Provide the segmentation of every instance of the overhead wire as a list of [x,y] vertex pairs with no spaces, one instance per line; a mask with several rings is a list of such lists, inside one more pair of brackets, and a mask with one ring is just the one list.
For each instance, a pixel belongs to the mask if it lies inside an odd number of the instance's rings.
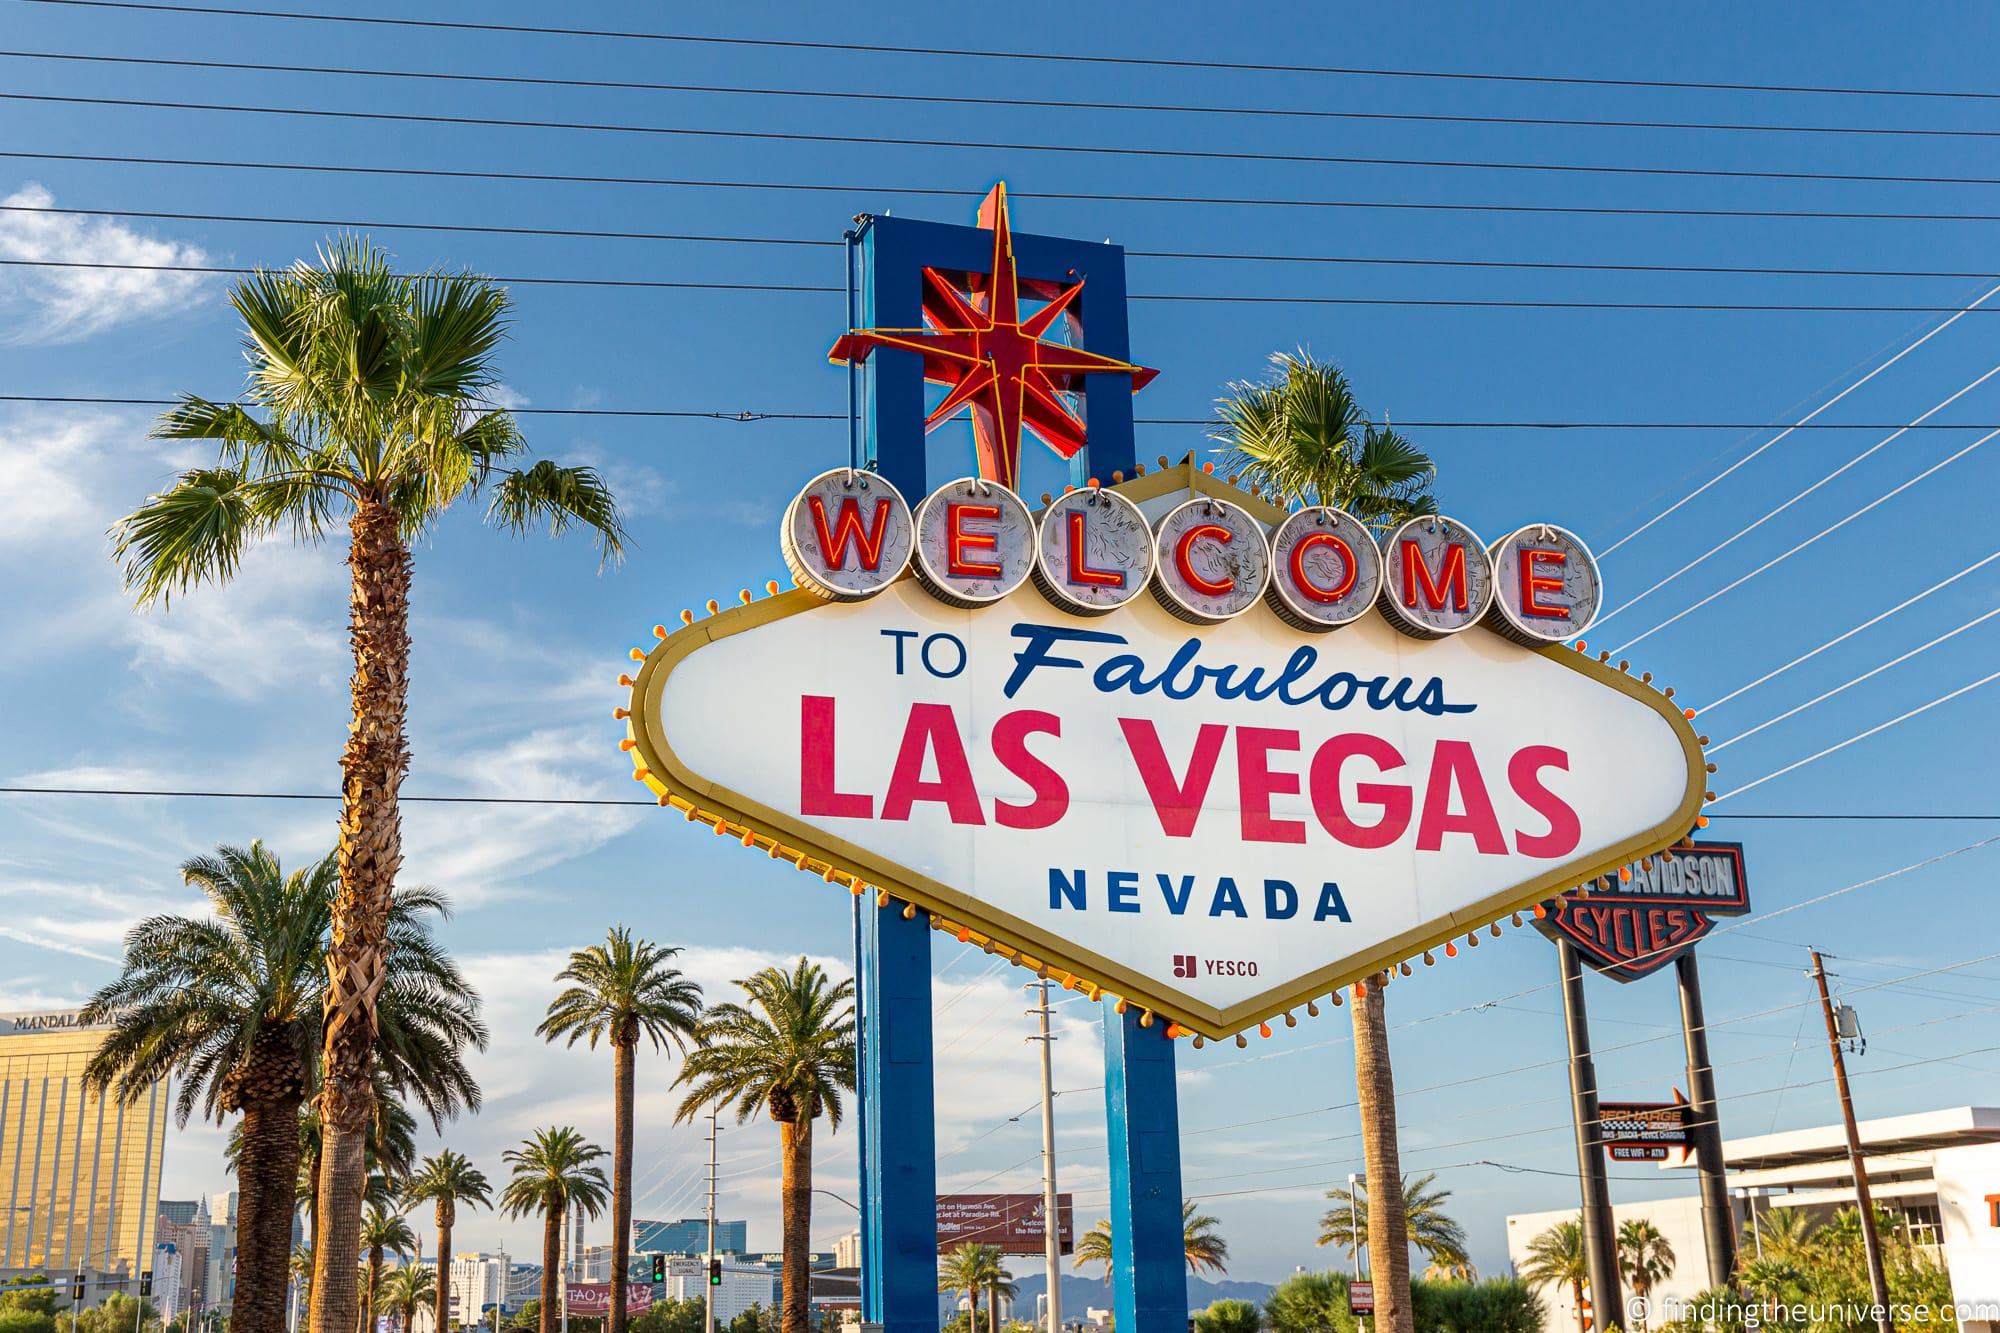
[[[0,158],[35,161],[58,161],[344,175],[381,175],[444,179],[865,195],[978,199],[985,191],[951,187],[858,185],[578,173],[536,172],[470,168],[405,167],[366,163],[299,163],[15,149],[0,149]],[[1543,215],[1728,218],[1744,219],[1957,222],[2000,222],[2000,213],[1916,211],[1884,211],[1557,205],[1394,200],[1310,199],[1282,196],[1171,195],[1103,190],[1088,191],[1011,190],[1010,198],[1086,202],[1096,205],[1123,203],[1270,208],[1361,209]]]
[[[1900,427],[1809,484],[1764,513],[1597,618],[1596,625],[1600,626],[1622,614],[1762,526],[1908,433],[1908,427]],[[1911,425],[1923,424],[2000,373],[2000,362],[1964,385],[1915,418]],[[2000,290],[1999,285],[1980,297],[1982,301]]]
[[0,92],[0,100],[43,104],[391,123],[624,134],[748,141],[1035,153],[1065,156],[1110,156],[1148,159],[1375,167],[1648,177],[1987,187],[2000,184],[2000,177],[1957,176],[1707,167],[1640,166],[1610,163],[1546,163],[1503,160],[1398,157],[1231,149],[1158,148],[1127,144],[1082,144],[991,140],[550,120],[408,112],[43,93]]
[[869,102],[902,105],[1003,107],[1397,123],[1503,125],[1527,127],[1975,139],[2000,137],[2000,130],[1974,128],[1655,120],[1613,118],[1459,114],[1162,102],[1158,103],[1039,97],[702,84],[607,78],[584,78],[463,71],[391,69],[51,51],[0,50],[0,58],[275,74],[297,74],[498,85]]
[[1705,748],[1705,753],[1712,755],[1864,682],[2000,615],[1999,606],[1967,621],[1942,634],[1773,717],[1725,740]]
[[1620,653],[1706,606],[1890,500],[1979,448],[2000,433],[2000,428],[1985,433],[1954,453],[1798,543],[1743,574],[1689,606],[1630,639],[1610,651]]
[[1842,750],[1952,701],[2000,678],[2000,671],[1995,671],[1894,717],[1735,788],[1717,797],[1719,801],[1753,789]]
[[249,8],[144,0],[16,0],[25,3],[97,9],[455,31],[468,31],[772,49],[786,49],[1154,68],[1575,86],[1757,92],[1965,100],[2000,100],[2000,93],[1952,89],[1925,89],[1651,79],[1302,64],[1086,53],[967,48],[664,32]]
[[1944,331],[2000,291],[2000,284],[1996,284],[1950,317],[1932,327],[1784,429],[1660,512],[1632,529],[1604,549],[1602,554],[1607,557],[1695,499],[1789,436],[1810,423],[1832,407]]
[[1696,710],[1704,716],[1715,709],[1800,664],[1872,627],[1963,578],[2000,559],[2000,551],[1996,551],[1813,648]]

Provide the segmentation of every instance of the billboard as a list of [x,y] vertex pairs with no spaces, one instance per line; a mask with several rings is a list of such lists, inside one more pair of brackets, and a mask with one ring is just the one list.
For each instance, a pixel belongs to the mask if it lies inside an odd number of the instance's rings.
[[[959,1194],[937,1196],[937,1244],[941,1253],[967,1243],[998,1246],[1004,1254],[1045,1254],[1044,1197],[1039,1194]],[[1073,1252],[1074,1234],[1071,1194],[1058,1194],[1059,1252],[1066,1254]]]
[[1692,1132],[1688,1122],[1689,1104],[1677,1088],[1671,1103],[1599,1102],[1599,1140],[1613,1161],[1667,1161],[1672,1148],[1678,1148],[1685,1163],[1693,1146]]
[[[610,1309],[611,1284],[607,1282],[571,1282],[566,1283],[564,1297],[568,1312],[577,1315],[607,1315]],[[649,1309],[654,1300],[654,1286],[649,1282],[627,1282],[627,1312],[636,1315]]]
[[1717,916],[1742,916],[1750,911],[1742,847],[1740,843],[1699,842],[1624,867],[1616,874],[1570,891],[1547,903],[1537,926],[1551,939],[1572,944],[1584,960],[1601,973],[1621,981],[1632,981],[1667,965],[1709,933]]

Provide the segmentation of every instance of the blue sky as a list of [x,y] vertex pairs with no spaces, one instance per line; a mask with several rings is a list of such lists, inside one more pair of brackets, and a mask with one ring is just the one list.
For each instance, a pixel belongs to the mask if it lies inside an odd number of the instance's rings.
[[[890,187],[1013,188],[1016,227],[1159,250],[1973,271],[1991,267],[1992,224],[1232,207],[1038,200],[1036,193],[1222,194],[1381,201],[1902,212],[1995,212],[1992,187],[1286,164],[392,124],[10,101],[0,150],[827,183],[835,193],[537,184],[0,159],[0,196],[24,206],[833,239],[862,210],[968,221],[972,201],[897,197]],[[0,404],[0,548],[11,573],[0,655],[0,766],[9,782],[330,791],[346,714],[343,569],[335,548],[258,550],[234,587],[134,616],[106,552],[105,527],[196,455],[146,441],[143,409]],[[612,681],[651,623],[780,573],[775,521],[797,483],[845,456],[841,424],[528,417],[544,454],[597,463],[622,490],[638,548],[605,574],[582,543],[513,542],[456,516],[418,553],[411,792],[629,796]],[[1343,363],[1369,407],[1394,419],[1789,421],[1846,385],[1942,316],[1134,303],[1133,356],[1163,372],[1137,403],[1140,416],[1202,416],[1221,385],[1296,344]],[[1967,6],[1889,24],[1878,7],[1544,7],[1532,21],[1491,6],[1276,6],[1225,24],[1143,6],[739,8],[709,34],[1732,82],[1989,88],[1995,18]],[[22,50],[788,87],[1458,114],[1990,128],[1989,103],[1121,68],[384,29],[0,4],[0,47]],[[461,909],[446,931],[489,996],[488,1110],[446,1136],[487,1164],[533,1126],[563,1119],[609,1141],[609,1061],[531,1041],[559,954],[619,920],[687,949],[714,993],[767,958],[845,953],[847,898],[641,810],[412,807],[408,874],[450,890]],[[1183,114],[942,107],[92,66],[0,57],[0,91],[805,132],[1401,157],[1917,175],[2000,176],[1984,140],[1253,119]],[[1406,1167],[1439,1170],[1485,1270],[1504,1266],[1503,1216],[1575,1199],[1552,949],[1523,931],[1390,992]],[[844,316],[837,295],[520,287],[504,380],[526,405],[839,412],[844,382],[823,357]],[[0,1007],[74,1003],[109,974],[123,930],[142,914],[190,907],[174,866],[217,842],[263,837],[295,861],[331,846],[332,808],[297,802],[8,798],[0,807]],[[1987,955],[1994,850],[1974,852],[1718,938],[1702,951],[1726,1134],[1823,1123],[1835,1112],[1802,976],[1806,942],[1831,950],[1849,988]],[[1702,705],[1992,552],[2000,447],[1977,451],[1644,643],[1632,659]],[[1312,1245],[1323,1186],[1359,1169],[1345,1018],[1336,1014],[1252,1046],[1183,1054],[1185,1178],[1232,1242],[1231,1275],[1269,1281],[1334,1257]],[[231,393],[241,369],[219,279],[16,267],[0,271],[0,386],[7,394],[131,397]],[[1766,439],[1769,433],[1411,430],[1439,461],[1443,505],[1489,536],[1545,515],[1602,549]],[[1133,259],[1134,292],[1963,306],[1989,281],[1388,268]],[[1036,1187],[1032,1061],[1017,974],[938,950],[940,1173],[945,1186]],[[1747,812],[1995,812],[1993,696],[1977,691],[1732,801]],[[1990,1100],[2000,1039],[2000,961],[1857,995],[1872,1040],[1855,1085],[1864,1116]],[[837,250],[371,230],[403,262],[512,274],[837,284]],[[1604,561],[1613,607],[1868,448],[1884,430],[1798,433]],[[1968,844],[1990,824],[1716,821],[1746,843],[1756,904],[1768,912]],[[0,214],[0,258],[231,265],[290,262],[328,227]],[[1972,442],[1980,431],[1927,431],[1891,443],[1591,637],[1619,644]],[[1728,749],[1718,790],[1761,776],[1985,675],[2000,636],[1989,622]],[[1721,741],[2000,605],[1996,564],[1726,705],[1700,725]],[[1607,1096],[1661,1096],[1682,1077],[1671,981],[1590,986]],[[1824,421],[1905,423],[1995,366],[1994,317],[1972,314],[1854,394]],[[1103,1128],[1093,1016],[1070,1004],[1057,1053],[1063,1173],[1087,1219],[1102,1210]],[[670,1061],[642,1061],[641,1214],[693,1212],[698,1131],[668,1125]],[[724,1136],[726,1209],[776,1244],[776,1138],[762,1123]],[[224,1189],[215,1129],[172,1140],[169,1196]],[[1985,384],[1934,420],[2000,423],[2000,385]],[[460,1243],[530,1248],[529,1229],[474,1215]],[[1142,426],[1144,456],[1201,447],[1197,429]],[[822,1146],[822,1185],[851,1185],[851,1133]],[[653,28],[651,8],[595,7],[600,27]],[[1626,1168],[1616,1198],[1679,1192]],[[851,1217],[823,1198],[815,1235],[829,1244]],[[547,9],[503,3],[475,17],[534,24]]]

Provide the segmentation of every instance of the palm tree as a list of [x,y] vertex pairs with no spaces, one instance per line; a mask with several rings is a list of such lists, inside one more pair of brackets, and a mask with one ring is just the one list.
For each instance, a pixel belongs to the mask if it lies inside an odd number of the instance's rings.
[[[438,1242],[437,1256],[440,1268],[447,1266],[451,1258],[451,1238],[458,1205],[462,1203],[490,1206],[490,1186],[485,1176],[462,1154],[450,1149],[445,1149],[425,1159],[410,1177],[402,1192],[402,1203],[408,1208],[428,1201],[434,1205]],[[444,1333],[450,1328],[448,1283],[433,1290],[436,1333]]]
[[1804,1209],[1795,1207],[1772,1207],[1758,1214],[1755,1227],[1746,1227],[1738,1249],[1744,1252],[1756,1252],[1775,1260],[1788,1261],[1798,1258],[1817,1235],[1819,1227]]
[[[612,1232],[615,1247],[631,1235],[635,1050],[643,1034],[658,1052],[669,1039],[684,1054],[700,1020],[701,988],[670,963],[681,951],[634,938],[626,927],[611,928],[605,944],[573,952],[556,980],[571,983],[551,1003],[537,1033],[550,1042],[565,1035],[570,1045],[585,1037],[594,1051],[600,1038],[607,1039],[613,1052],[615,1113],[612,1184]],[[627,1293],[623,1281],[612,1282],[607,1333],[626,1333]]]
[[836,1132],[842,1116],[841,1092],[855,1089],[854,993],[851,978],[832,983],[821,968],[802,956],[788,973],[772,966],[738,982],[750,1003],[726,1003],[710,1008],[699,1026],[695,1045],[675,1081],[689,1088],[676,1114],[677,1123],[693,1119],[704,1107],[733,1105],[740,1124],[762,1107],[779,1127],[781,1158],[782,1264],[782,1333],[808,1333],[813,1121],[824,1113]]
[[376,1293],[382,1282],[384,1255],[391,1252],[401,1258],[411,1253],[417,1242],[413,1231],[402,1216],[386,1212],[378,1205],[371,1205],[364,1217],[359,1239],[368,1256],[365,1315],[361,1328],[364,1333],[370,1333],[374,1326]]
[[367,1075],[379,1036],[378,998],[392,895],[401,858],[398,790],[409,761],[406,728],[411,548],[455,503],[488,491],[487,519],[518,533],[544,523],[554,535],[577,525],[596,533],[604,559],[619,555],[624,535],[615,499],[595,471],[545,462],[510,467],[526,450],[512,415],[489,405],[498,382],[492,356],[507,331],[505,290],[471,274],[396,275],[383,251],[348,237],[284,272],[260,271],[234,286],[229,300],[242,321],[249,371],[244,402],[221,404],[186,395],[154,427],[156,439],[214,441],[218,456],[148,499],[114,528],[115,550],[137,601],[146,605],[203,582],[226,583],[257,540],[281,531],[315,544],[346,519],[350,571],[351,729],[343,754],[338,897],[323,1042],[323,1113],[328,1135],[321,1221],[332,1243],[319,1245],[311,1333],[349,1333],[359,1305],[351,1266],[360,1220],[363,1144],[374,1091]]
[[1215,1232],[1220,1223],[1213,1216],[1196,1214],[1194,1202],[1186,1201],[1183,1205],[1183,1234],[1185,1262],[1190,1275],[1198,1275],[1205,1270],[1220,1274],[1226,1271],[1227,1243]]
[[[1467,1237],[1462,1226],[1443,1211],[1452,1191],[1434,1188],[1436,1173],[1427,1173],[1419,1177],[1404,1177],[1402,1183],[1403,1208],[1410,1244],[1442,1271],[1451,1271],[1467,1261]],[[1350,1256],[1366,1246],[1370,1226],[1368,1198],[1337,1187],[1326,1194],[1336,1205],[1322,1216],[1319,1246],[1334,1246]]]
[[[586,1142],[573,1127],[553,1127],[539,1130],[521,1147],[504,1151],[503,1158],[512,1165],[512,1174],[500,1197],[501,1208],[510,1217],[522,1217],[539,1213],[543,1221],[540,1333],[553,1333],[557,1320],[557,1273],[561,1258],[561,1228],[566,1211],[574,1205],[589,1219],[600,1215],[609,1189],[603,1170],[594,1163],[605,1155],[602,1149]],[[613,1283],[623,1282],[622,1262],[614,1262]],[[622,1260],[622,1246],[614,1246],[614,1254]]]
[[1557,1223],[1533,1238],[1527,1250],[1527,1262],[1521,1266],[1520,1276],[1532,1286],[1567,1286],[1571,1292],[1579,1333],[1586,1333],[1584,1313],[1584,1289],[1588,1281],[1588,1268],[1580,1219],[1569,1219]]
[[[435,1301],[438,1288],[436,1268],[406,1265],[395,1268],[384,1275],[380,1297],[387,1306],[401,1315],[401,1333],[411,1333],[415,1310],[421,1305]],[[443,1333],[445,1325],[437,1325],[438,1333]]]
[[[1261,381],[1231,383],[1217,403],[1218,424],[1209,433],[1220,445],[1220,464],[1229,474],[1269,489],[1285,504],[1337,505],[1369,524],[1385,527],[1417,514],[1434,512],[1434,462],[1402,436],[1367,419],[1340,369],[1301,351],[1272,355],[1273,374]],[[1356,987],[1352,1007],[1357,1089],[1370,1197],[1383,1201],[1370,1217],[1369,1252],[1380,1329],[1387,1333],[1414,1333],[1409,1296],[1408,1230],[1402,1207],[1393,1080],[1379,974]]]
[[[226,846],[183,863],[182,879],[209,898],[213,917],[150,917],[128,932],[121,975],[90,998],[84,1020],[112,1027],[85,1072],[99,1090],[114,1083],[127,1099],[173,1073],[182,1079],[176,1110],[183,1125],[199,1103],[207,1119],[242,1113],[236,1159],[239,1216],[235,1327],[239,1333],[278,1333],[284,1326],[294,1193],[301,1150],[300,1108],[317,1081],[337,871],[332,855],[289,875],[261,842],[244,849]],[[416,1097],[438,1125],[462,1107],[477,1107],[479,1092],[463,1062],[464,1049],[486,1044],[476,994],[429,933],[428,918],[446,914],[446,900],[431,890],[412,888],[394,895],[385,940],[385,976],[378,1003],[384,1085]]]
[[[1204,1271],[1225,1273],[1228,1254],[1227,1242],[1215,1231],[1220,1222],[1212,1216],[1195,1214],[1196,1204],[1185,1200],[1182,1208],[1184,1258],[1190,1274],[1197,1275]],[[1102,1279],[1109,1282],[1114,1263],[1113,1238],[1109,1219],[1100,1219],[1076,1241],[1072,1263],[1079,1271],[1087,1265],[1099,1265]]]
[[1633,1312],[1638,1333],[1643,1333],[1646,1325],[1646,1300],[1656,1282],[1672,1277],[1677,1260],[1670,1241],[1649,1219],[1629,1218],[1619,1226],[1617,1237],[1618,1264],[1622,1276],[1630,1283],[1637,1305]]
[[998,1333],[998,1300],[1003,1293],[1011,1300],[1018,1292],[1005,1265],[1000,1247],[968,1242],[945,1254],[939,1268],[938,1290],[942,1292],[966,1291],[969,1331],[976,1322],[975,1315],[981,1290],[987,1293],[987,1333]]

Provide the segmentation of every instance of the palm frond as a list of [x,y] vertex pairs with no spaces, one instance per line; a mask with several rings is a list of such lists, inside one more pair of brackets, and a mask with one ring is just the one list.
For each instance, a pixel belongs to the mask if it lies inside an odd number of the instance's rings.
[[621,559],[628,538],[614,495],[595,469],[585,466],[561,466],[544,459],[526,469],[505,471],[494,486],[487,516],[489,521],[519,535],[544,524],[551,536],[561,536],[573,527],[583,527],[596,535],[602,565]]

